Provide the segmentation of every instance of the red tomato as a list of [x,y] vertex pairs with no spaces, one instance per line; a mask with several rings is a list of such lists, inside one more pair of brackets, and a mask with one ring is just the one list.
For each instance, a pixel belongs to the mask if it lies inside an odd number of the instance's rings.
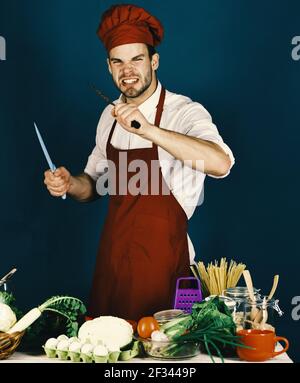
[[153,317],[144,317],[140,319],[137,326],[137,331],[139,336],[143,338],[147,338],[151,337],[152,332],[156,330],[159,330],[159,325],[155,318]]
[[87,316],[85,316],[85,321],[93,320],[94,318]]
[[133,320],[125,320],[129,323],[130,323],[133,329],[134,334],[135,333],[137,328],[137,322]]

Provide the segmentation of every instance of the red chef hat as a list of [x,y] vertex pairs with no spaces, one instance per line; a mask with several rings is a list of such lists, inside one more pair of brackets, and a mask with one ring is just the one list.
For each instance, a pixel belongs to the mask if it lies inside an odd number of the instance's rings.
[[103,15],[97,31],[97,34],[105,46],[108,52],[113,48],[120,45],[134,43],[144,43],[153,46],[159,45],[163,37],[163,27],[159,20],[140,7],[133,5],[124,4],[122,5],[115,5],[108,9]]

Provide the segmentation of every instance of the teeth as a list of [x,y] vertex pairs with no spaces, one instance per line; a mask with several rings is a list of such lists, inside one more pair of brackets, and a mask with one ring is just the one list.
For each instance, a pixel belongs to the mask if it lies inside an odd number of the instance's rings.
[[122,81],[127,84],[131,84],[136,82],[139,80],[135,79],[127,79]]

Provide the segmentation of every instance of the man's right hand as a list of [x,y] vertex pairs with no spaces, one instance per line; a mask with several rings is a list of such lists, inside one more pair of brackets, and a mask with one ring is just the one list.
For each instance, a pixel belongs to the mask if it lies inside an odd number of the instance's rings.
[[45,184],[50,194],[55,197],[60,197],[67,193],[69,191],[71,184],[71,177],[72,177],[70,173],[67,169],[63,167],[60,167],[56,169],[54,173],[53,173],[49,170],[45,171],[44,176],[45,176],[44,181]]

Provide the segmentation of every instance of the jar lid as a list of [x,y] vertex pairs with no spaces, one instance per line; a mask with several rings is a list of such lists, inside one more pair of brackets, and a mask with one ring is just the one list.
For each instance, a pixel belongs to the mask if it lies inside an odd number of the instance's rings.
[[[233,298],[244,298],[249,296],[249,293],[247,287],[239,286],[241,287],[238,287],[228,288],[224,290],[224,294]],[[253,287],[254,294],[257,295],[258,295],[259,291],[261,290],[254,288]]]

